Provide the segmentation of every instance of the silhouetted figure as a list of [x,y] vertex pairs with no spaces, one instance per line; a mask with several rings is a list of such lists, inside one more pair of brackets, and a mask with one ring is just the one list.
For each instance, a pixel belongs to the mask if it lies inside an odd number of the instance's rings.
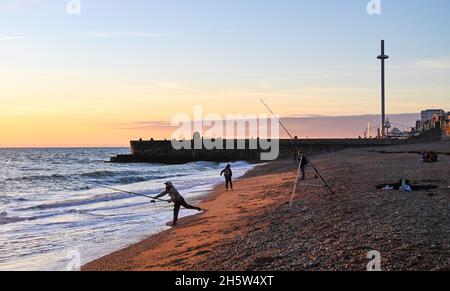
[[308,164],[309,163],[303,151],[298,151],[297,158],[297,164],[300,168],[302,176],[301,180],[305,180],[305,168]]
[[182,206],[187,209],[191,209],[195,210],[202,211],[202,209],[188,204],[186,202],[175,187],[174,187],[173,183],[169,181],[169,182],[165,183],[166,187],[166,190],[157,196],[156,197],[156,198],[160,198],[168,194],[170,197],[170,201],[169,203],[173,202],[174,204],[174,213],[172,226],[176,226],[177,224],[178,217],[179,211],[181,207]]
[[232,173],[231,166],[232,165],[228,164],[225,169],[221,172],[220,176],[224,175],[226,183],[226,188],[228,192],[229,186],[230,186],[232,191],[233,191],[233,187],[232,178],[233,174]]

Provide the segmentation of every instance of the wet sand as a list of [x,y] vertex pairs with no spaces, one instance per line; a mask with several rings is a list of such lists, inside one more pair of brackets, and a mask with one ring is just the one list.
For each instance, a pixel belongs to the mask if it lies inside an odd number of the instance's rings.
[[[450,155],[441,155],[439,164],[418,164],[420,156],[411,152],[427,150],[450,154],[450,141],[438,143],[363,149],[350,149],[313,157],[313,162],[335,191],[337,195],[332,196],[323,188],[299,185],[293,208],[289,206],[296,170],[291,161],[281,161],[259,166],[235,183],[235,191],[225,192],[222,186],[217,187],[200,206],[208,210],[202,214],[181,220],[179,226],[151,237],[134,245],[85,265],[82,269],[86,271],[131,270],[143,271],[172,270],[365,270],[368,262],[367,253],[374,249],[381,253],[383,270],[450,270]],[[436,185],[439,189],[407,193],[374,189],[378,184],[397,182],[401,178],[409,179],[413,184]],[[306,184],[321,184],[314,177],[312,169],[308,168]]]

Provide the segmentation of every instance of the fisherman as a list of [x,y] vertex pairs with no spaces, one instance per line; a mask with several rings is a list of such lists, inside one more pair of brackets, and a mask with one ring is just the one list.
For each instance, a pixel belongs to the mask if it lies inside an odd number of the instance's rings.
[[176,226],[177,224],[178,217],[179,211],[181,207],[182,206],[187,209],[191,209],[195,210],[202,211],[202,209],[198,207],[193,206],[186,203],[185,199],[183,198],[175,187],[171,181],[165,183],[166,189],[165,191],[160,194],[156,196],[156,198],[160,198],[168,194],[170,196],[170,200],[169,203],[174,203],[174,213],[172,226]]
[[232,173],[231,166],[232,165],[228,164],[225,169],[221,172],[220,176],[224,175],[226,184],[226,189],[228,192],[230,186],[232,191],[233,191],[233,187],[232,178],[233,174]]
[[302,176],[301,180],[305,180],[305,168],[308,164],[309,163],[303,151],[301,150],[299,150],[297,156],[298,165],[300,168],[302,175]]

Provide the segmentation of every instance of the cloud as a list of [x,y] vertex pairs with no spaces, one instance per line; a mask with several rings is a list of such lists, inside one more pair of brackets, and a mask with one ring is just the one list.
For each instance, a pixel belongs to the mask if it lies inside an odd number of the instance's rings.
[[78,33],[74,36],[80,37],[91,38],[161,38],[166,37],[169,35],[163,33],[143,32],[135,32],[113,31],[91,31],[89,32],[84,32]]
[[[373,128],[373,131],[376,136],[376,128],[379,126],[381,118],[379,114],[364,114],[362,115],[330,116],[321,115],[313,116],[289,116],[281,117],[282,121],[293,134],[303,138],[307,137],[312,138],[344,138],[348,137],[355,138],[363,135],[369,122]],[[177,127],[173,127],[170,122],[164,121],[139,121],[134,122],[121,124],[109,124],[108,126],[116,129],[133,131],[146,132],[150,135],[155,133],[162,134],[168,139]],[[399,127],[403,130],[408,130],[415,125],[415,121],[420,118],[420,113],[401,113],[399,114],[389,114],[388,116],[393,126]],[[289,137],[280,129],[280,133],[284,139]]]
[[137,122],[123,123],[111,123],[101,124],[101,125],[121,130],[143,131],[144,130],[150,131],[155,130],[161,130],[166,131],[168,132],[173,131],[173,127],[171,126],[171,122],[167,121],[135,121]]
[[26,37],[22,36],[3,36],[5,37],[0,37],[0,42],[5,41],[10,41],[23,39]]
[[437,70],[446,70],[450,69],[450,56],[449,56],[447,57],[446,57],[431,59],[417,61],[415,64],[418,68],[422,69]]

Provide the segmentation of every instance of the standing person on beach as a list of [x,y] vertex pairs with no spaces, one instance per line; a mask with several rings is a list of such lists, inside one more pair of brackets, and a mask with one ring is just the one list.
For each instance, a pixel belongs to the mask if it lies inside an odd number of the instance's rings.
[[300,168],[302,175],[302,176],[301,180],[305,180],[305,168],[308,164],[309,163],[303,151],[299,149],[297,157],[298,165]]
[[225,169],[221,172],[220,176],[224,175],[226,184],[226,188],[228,192],[229,186],[230,186],[232,191],[233,191],[233,187],[232,178],[233,174],[232,173],[231,166],[232,165],[228,164]]
[[160,198],[168,194],[170,197],[170,202],[168,203],[174,203],[174,213],[172,226],[176,226],[177,224],[178,217],[179,211],[181,207],[182,206],[187,209],[191,209],[195,210],[202,211],[202,209],[198,207],[193,206],[186,203],[185,199],[183,198],[175,187],[172,182],[168,181],[170,182],[165,183],[166,189],[165,191],[164,191],[160,194],[156,196],[156,198]]

